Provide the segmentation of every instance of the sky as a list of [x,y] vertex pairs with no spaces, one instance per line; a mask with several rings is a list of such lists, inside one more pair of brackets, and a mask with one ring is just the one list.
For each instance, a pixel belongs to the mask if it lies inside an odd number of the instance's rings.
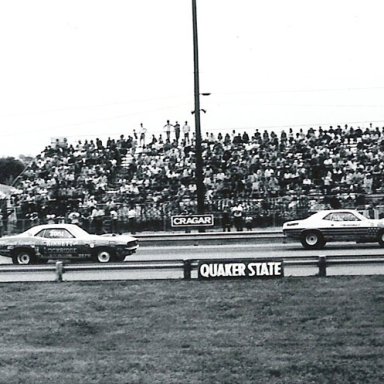
[[[192,12],[191,0],[45,0],[0,0],[0,157],[38,154],[55,137],[67,137],[71,144],[79,140],[125,136],[129,135],[143,123],[149,134],[159,134],[167,120],[182,123],[187,120],[194,127],[194,86]],[[382,19],[384,4],[381,0],[197,0],[199,51],[200,92],[210,92],[211,96],[201,96],[201,105],[207,112],[201,115],[202,132],[217,132],[268,130],[294,129],[333,125],[384,126],[384,51],[382,47]]]

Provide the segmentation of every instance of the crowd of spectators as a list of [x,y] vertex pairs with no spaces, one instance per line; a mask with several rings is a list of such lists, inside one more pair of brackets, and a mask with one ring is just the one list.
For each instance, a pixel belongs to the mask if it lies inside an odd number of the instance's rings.
[[[305,132],[302,128],[296,133],[291,129],[279,133],[255,130],[252,134],[232,132],[226,135],[209,133],[203,138],[204,184],[206,188],[206,201],[208,205],[215,205],[219,202],[257,199],[294,197],[287,202],[298,201],[300,196],[339,196],[354,201],[361,195],[369,195],[384,192],[383,183],[384,155],[384,128],[341,126],[325,128],[310,129]],[[128,193],[132,199],[173,201],[177,202],[193,200],[196,192],[194,177],[195,166],[194,139],[189,143],[184,140],[163,140],[160,134],[159,139],[153,137],[151,142],[144,148],[138,148],[125,159],[129,176],[118,180],[121,197]]]
[[[325,128],[273,131],[256,129],[251,132],[206,133],[202,140],[202,155],[204,163],[204,181],[207,210],[222,212],[241,203],[248,211],[278,206],[282,209],[292,209],[301,204],[320,204],[327,197],[336,197],[336,205],[346,201],[349,206],[359,204],[361,196],[384,193],[384,127],[354,127],[346,125]],[[196,196],[195,173],[195,138],[187,123],[171,125],[168,121],[162,134],[147,136],[147,130],[141,125],[140,130],[116,140],[109,138],[104,144],[101,139],[80,141],[71,145],[65,140],[46,147],[25,170],[15,185],[21,191],[13,196],[13,202],[21,217],[38,218],[68,217],[69,213],[78,213],[84,221],[96,221],[97,217],[110,216],[122,221],[128,221],[144,212],[151,216],[151,209],[164,212],[164,207],[176,213],[194,210]]]

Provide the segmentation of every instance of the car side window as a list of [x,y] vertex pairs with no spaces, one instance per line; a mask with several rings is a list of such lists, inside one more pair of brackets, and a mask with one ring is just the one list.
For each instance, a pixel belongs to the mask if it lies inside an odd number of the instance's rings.
[[343,221],[360,221],[360,219],[352,213],[347,212],[343,214]]
[[340,215],[336,213],[332,213],[328,214],[328,215],[324,217],[324,220],[333,221],[340,221]]
[[344,221],[360,221],[360,219],[352,213],[348,212],[340,212],[334,213],[336,212],[332,213],[331,213],[324,217],[324,220],[335,221],[339,222]]
[[37,237],[45,237],[45,232],[46,230],[45,229],[40,231],[34,236]]
[[70,233],[70,232],[65,229],[46,229],[44,235],[45,238],[54,239],[67,239],[75,237]]

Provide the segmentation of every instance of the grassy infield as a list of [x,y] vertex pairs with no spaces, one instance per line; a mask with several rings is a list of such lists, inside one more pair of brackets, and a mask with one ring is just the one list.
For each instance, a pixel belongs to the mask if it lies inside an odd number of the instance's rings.
[[69,383],[73,384],[94,383],[274,383],[384,383],[384,276],[374,277],[299,278],[263,281],[157,281],[90,283],[0,284],[0,383]]

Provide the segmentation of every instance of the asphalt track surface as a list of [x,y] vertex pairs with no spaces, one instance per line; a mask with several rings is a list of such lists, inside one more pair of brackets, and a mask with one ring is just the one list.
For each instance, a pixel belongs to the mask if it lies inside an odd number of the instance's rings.
[[[238,244],[217,245],[159,246],[141,246],[137,253],[125,259],[132,262],[153,261],[198,260],[219,259],[274,258],[281,258],[288,260],[300,257],[337,256],[343,256],[352,258],[379,256],[384,257],[384,249],[376,243],[369,244],[343,243],[329,243],[323,250],[306,250],[298,243],[286,243]],[[182,268],[178,271],[173,270],[151,271],[138,269],[133,271],[116,271],[102,270],[104,265],[88,263],[77,264],[75,265],[93,266],[99,269],[94,271],[65,272],[65,281],[79,280],[160,279],[179,279],[183,277]],[[51,272],[44,277],[44,273],[36,274],[36,278],[31,276],[34,272],[22,272],[20,267],[20,272],[4,273],[5,269],[12,264],[11,259],[0,256],[0,281],[51,281],[55,279]],[[327,269],[327,275],[361,275],[384,274],[384,263],[376,263],[367,265],[333,266]],[[287,264],[285,270],[285,276],[314,276],[318,271],[318,266],[291,266]],[[192,272],[192,278],[196,277],[196,273]],[[32,271],[35,266],[31,266]]]
[[[141,248],[136,256],[131,256],[128,260],[159,260],[190,259],[194,260],[215,259],[252,258],[282,258],[285,260],[294,259],[299,257],[340,256],[350,257],[352,259],[361,257],[366,258],[373,256],[380,256],[384,257],[384,248],[381,248],[377,243],[363,244],[358,244],[350,242],[330,243],[324,248],[320,250],[307,250],[302,247],[300,243],[290,243],[283,244],[251,244],[210,245],[188,246],[152,247]],[[328,267],[327,275],[365,275],[384,274],[384,263],[377,264],[341,266],[336,266]],[[302,266],[285,266],[285,276],[310,276],[318,274],[318,267]]]
[[279,257],[288,258],[292,257],[313,256],[326,255],[324,256],[343,255],[347,256],[372,255],[380,255],[384,256],[384,248],[381,248],[377,243],[365,244],[358,244],[350,242],[329,243],[322,250],[306,250],[298,243],[289,242],[285,244],[268,243],[258,244],[239,244],[217,245],[179,246],[156,246],[141,247],[136,254],[126,259],[129,260],[159,260],[164,259],[168,260],[179,259],[193,259],[228,258]]
[[[135,254],[125,259],[130,261],[157,260],[210,259],[219,258],[258,258],[267,257],[290,258],[308,256],[318,256],[322,255],[329,256],[339,255],[352,256],[360,256],[379,255],[384,257],[384,248],[382,248],[376,243],[362,244],[358,244],[351,242],[342,242],[328,243],[323,249],[317,250],[306,250],[298,243],[291,242],[284,244],[267,243],[259,244],[239,244],[217,245],[189,245],[185,246],[181,245],[169,246],[141,246]],[[0,256],[0,264],[12,264],[11,258]]]

